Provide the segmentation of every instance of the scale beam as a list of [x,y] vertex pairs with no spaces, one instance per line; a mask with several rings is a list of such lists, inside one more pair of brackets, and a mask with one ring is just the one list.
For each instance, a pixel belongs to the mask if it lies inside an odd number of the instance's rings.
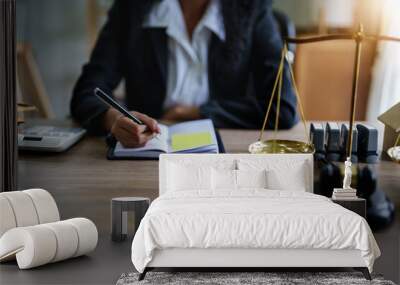
[[[310,142],[305,143],[296,141],[278,140],[275,138],[272,140],[263,141],[263,135],[277,88],[278,89],[277,108],[277,112],[275,120],[275,135],[278,128],[277,122],[278,122],[280,95],[281,91],[279,87],[282,83],[282,79],[287,53],[287,43],[302,44],[313,43],[326,41],[343,40],[352,40],[356,43],[355,52],[352,91],[350,112],[349,127],[346,152],[349,158],[352,151],[353,131],[355,120],[355,116],[358,88],[362,45],[364,41],[391,41],[400,42],[400,38],[383,35],[366,35],[363,30],[363,27],[360,23],[358,30],[350,34],[334,34],[311,36],[291,38],[291,37],[286,38],[282,52],[281,59],[272,93],[270,97],[268,106],[263,125],[260,132],[259,140],[249,146],[249,152],[254,153],[314,153],[314,148]],[[305,124],[305,119],[300,99],[294,78],[290,63],[288,64],[291,75],[291,78],[299,104],[303,123]],[[306,137],[307,135],[307,129],[305,125]]]
[[288,37],[284,40],[288,43],[302,44],[309,43],[313,43],[325,41],[340,40],[357,40],[358,37],[362,37],[361,41],[365,40],[374,41],[393,41],[400,42],[400,38],[390,36],[380,35],[366,35],[363,33],[361,34],[355,33],[353,34],[335,34],[315,36],[298,37],[294,38]]
[[331,35],[311,36],[305,37],[289,38],[291,37],[286,38],[286,42],[290,43],[303,44],[308,43],[312,43],[324,41],[341,40],[352,40],[354,35],[350,34],[331,34]]
[[365,39],[369,40],[382,41],[391,41],[400,42],[400,38],[389,36],[381,35],[375,36],[367,35],[366,34]]

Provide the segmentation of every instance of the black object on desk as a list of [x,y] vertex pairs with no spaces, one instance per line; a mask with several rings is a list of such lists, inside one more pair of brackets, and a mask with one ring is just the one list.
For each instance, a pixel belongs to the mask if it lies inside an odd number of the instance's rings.
[[376,174],[372,166],[370,165],[366,165],[358,170],[358,177],[357,194],[358,196],[366,199],[367,203],[367,220],[372,230],[374,231],[383,229],[388,226],[394,221],[395,209],[395,205],[389,198],[382,190],[377,188],[378,184]]
[[376,163],[378,160],[378,130],[375,128],[365,124],[359,124],[355,125],[358,131],[358,157],[361,162],[370,163]]
[[[329,161],[342,161],[346,160],[347,140],[348,138],[349,128],[348,124],[344,124],[340,125],[335,122],[327,122],[324,130],[322,123],[311,123],[310,128],[310,138],[315,148],[315,153],[314,157],[317,161],[325,158]],[[361,162],[368,163],[376,163],[378,160],[378,129],[363,123],[358,123],[353,130],[352,150],[351,159],[353,163]],[[322,143],[322,137],[324,138]]]
[[[347,144],[349,132],[349,125],[347,124],[342,124],[341,127],[340,138],[340,142],[341,158],[344,162],[347,158],[347,152],[346,154],[347,148]],[[352,163],[357,163],[358,161],[357,150],[358,142],[357,137],[358,139],[358,132],[356,128],[354,128],[353,131],[352,148],[351,159]]]
[[325,158],[326,153],[325,150],[325,132],[324,127],[322,123],[311,123],[310,128],[310,140],[313,144],[315,149],[314,159],[319,160]]
[[141,221],[145,214],[150,204],[150,199],[142,197],[120,197],[118,198],[113,198],[111,201],[111,234],[112,240],[117,242],[124,241],[128,234],[128,213],[133,211],[134,215],[134,222],[135,226],[133,235],[135,234],[139,226]]
[[334,122],[329,122],[326,124],[325,137],[325,142],[327,157],[328,160],[333,161],[339,161],[341,156],[340,153],[340,129],[338,123]]
[[340,205],[345,208],[356,213],[361,216],[361,217],[366,218],[366,200],[362,198],[357,198],[355,199],[350,200],[340,199],[332,199],[333,202]]
[[343,180],[340,169],[337,165],[332,162],[325,160],[320,160],[317,165],[320,169],[319,174],[319,181],[317,189],[319,190],[316,193],[323,195],[327,197],[331,197],[333,192],[333,188],[341,188]]

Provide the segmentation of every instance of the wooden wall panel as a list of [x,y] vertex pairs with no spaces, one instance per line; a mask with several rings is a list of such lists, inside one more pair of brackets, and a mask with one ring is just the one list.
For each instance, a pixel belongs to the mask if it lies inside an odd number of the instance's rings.
[[[296,52],[295,73],[300,94],[304,105],[306,120],[349,120],[352,83],[353,65],[354,59],[355,43],[351,41],[333,41],[328,42],[298,45]],[[374,44],[369,43],[364,45],[361,63],[356,119],[361,120],[365,119],[365,113],[371,79],[371,71],[376,49]]]

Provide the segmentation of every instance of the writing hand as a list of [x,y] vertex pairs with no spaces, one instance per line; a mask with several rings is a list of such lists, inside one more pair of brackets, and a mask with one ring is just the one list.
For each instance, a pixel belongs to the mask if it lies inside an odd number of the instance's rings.
[[109,109],[106,114],[106,129],[109,125],[109,130],[120,143],[125,147],[133,148],[134,147],[141,147],[145,145],[148,141],[156,136],[160,131],[159,127],[156,120],[144,114],[137,112],[130,112],[134,115],[144,123],[144,125],[137,124],[130,119],[120,114],[116,111],[112,109]]

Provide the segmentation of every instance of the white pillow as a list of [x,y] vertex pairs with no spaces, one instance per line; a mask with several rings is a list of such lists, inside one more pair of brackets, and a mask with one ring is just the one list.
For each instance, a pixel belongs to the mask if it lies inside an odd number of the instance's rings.
[[166,184],[167,191],[206,190],[211,190],[211,168],[219,169],[232,170],[236,168],[236,160],[223,160],[225,159],[210,161],[206,160],[202,161],[193,162],[187,159],[182,159],[180,160],[172,161],[168,162],[166,172],[167,173]]
[[307,191],[308,186],[310,182],[308,180],[309,174],[306,165],[307,161],[301,160],[297,160],[288,158],[284,159],[277,157],[277,161],[267,161],[259,159],[257,160],[238,160],[238,170],[252,170],[266,169],[266,174],[267,188],[273,190],[303,191]]
[[211,179],[210,174],[211,168],[203,166],[199,167],[195,166],[187,166],[179,164],[173,163],[169,163],[169,168],[167,173],[169,174],[167,181],[168,185],[167,186],[168,190],[173,191],[182,191],[198,189],[211,189]]
[[307,178],[304,171],[304,164],[298,164],[287,170],[271,169],[266,172],[267,176],[267,185],[268,189],[275,190],[300,191],[307,192]]
[[244,188],[266,188],[267,184],[266,177],[266,170],[256,170],[252,171],[244,170],[231,170],[215,169],[213,168],[211,172],[212,189],[215,190],[223,189],[226,190],[236,190]]
[[211,180],[212,186],[210,187],[214,190],[222,189],[227,190],[236,190],[236,184],[237,186],[236,179],[236,170],[222,169],[218,169],[212,168],[211,173]]
[[236,174],[237,188],[267,188],[267,172],[264,168],[263,170],[236,170]]

